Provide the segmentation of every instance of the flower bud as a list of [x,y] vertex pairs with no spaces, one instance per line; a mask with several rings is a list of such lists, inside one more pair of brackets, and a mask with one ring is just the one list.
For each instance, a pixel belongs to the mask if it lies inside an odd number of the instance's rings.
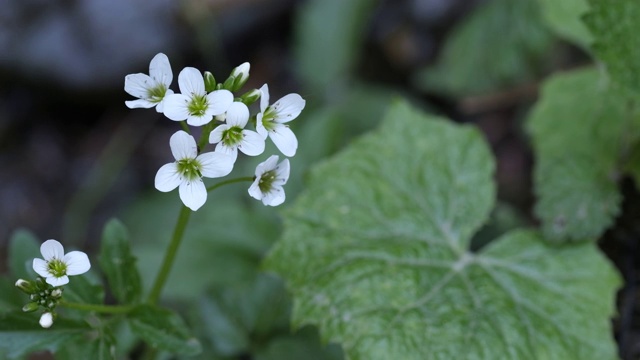
[[216,90],[216,82],[215,78],[211,72],[205,70],[204,75],[205,91],[209,93],[215,90]]
[[19,288],[19,289],[27,294],[31,294],[34,293],[35,289],[35,285],[28,281],[21,279],[20,279],[16,281],[15,286]]
[[55,289],[51,291],[51,296],[55,298],[58,298],[62,296],[62,289],[58,288]]
[[22,311],[25,312],[31,312],[36,311],[39,307],[39,305],[38,304],[34,302],[30,302],[23,306]]
[[235,91],[241,88],[247,81],[249,77],[250,64],[247,61],[232,70],[230,77],[234,77],[235,79],[233,83],[231,91]]
[[236,78],[233,76],[229,76],[222,85],[222,88],[230,91],[234,91],[233,89],[234,83]]
[[53,322],[53,314],[49,312],[44,312],[40,318],[39,323],[43,328],[48,328],[52,326]]
[[261,94],[260,90],[256,89],[254,89],[247,92],[240,97],[240,101],[244,103],[245,105],[249,106],[259,99],[261,95]]

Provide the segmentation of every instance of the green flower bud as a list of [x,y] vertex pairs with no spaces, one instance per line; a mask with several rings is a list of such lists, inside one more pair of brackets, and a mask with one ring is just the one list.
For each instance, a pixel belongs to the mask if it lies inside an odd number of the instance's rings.
[[232,70],[230,77],[234,77],[235,79],[233,83],[231,91],[236,91],[242,87],[247,81],[249,77],[250,64],[247,61]]
[[206,70],[204,74],[204,78],[205,88],[206,92],[211,92],[215,90],[216,90],[216,82],[215,78],[211,72],[207,71]]
[[256,89],[254,89],[247,92],[240,97],[240,101],[244,103],[245,105],[249,106],[259,99],[261,95],[261,94],[260,90]]
[[25,312],[31,312],[36,311],[39,307],[38,303],[32,302],[30,302],[23,306],[22,311]]
[[23,279],[20,279],[16,281],[15,286],[19,288],[22,291],[27,294],[31,294],[35,292],[36,288],[35,284],[32,283]]
[[235,81],[236,78],[233,76],[229,76],[222,85],[222,88],[230,91],[234,91],[233,88]]

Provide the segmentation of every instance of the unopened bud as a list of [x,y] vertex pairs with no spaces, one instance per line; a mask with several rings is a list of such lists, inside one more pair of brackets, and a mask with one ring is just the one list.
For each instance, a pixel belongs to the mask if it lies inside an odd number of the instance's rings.
[[257,89],[254,89],[247,92],[240,97],[240,101],[244,103],[245,105],[249,106],[259,99],[261,95],[261,91]]
[[62,293],[62,290],[59,288],[57,288],[51,291],[51,296],[55,298],[57,298],[61,297]]
[[39,307],[39,305],[38,304],[34,302],[30,302],[23,306],[22,311],[25,312],[32,312],[38,309]]
[[44,328],[48,328],[52,326],[53,322],[53,314],[49,312],[45,312],[41,317],[39,321],[39,324]]
[[236,78],[233,76],[229,76],[222,85],[222,88],[230,91],[234,91],[233,90],[234,83]]
[[206,70],[204,74],[204,78],[205,88],[206,92],[211,92],[215,90],[216,90],[216,82],[215,78],[211,72],[207,71]]
[[27,294],[31,294],[34,293],[35,289],[35,285],[30,282],[23,279],[20,279],[16,281],[15,286],[19,288],[19,289]]
[[235,79],[233,83],[231,91],[235,91],[241,88],[247,81],[249,77],[250,64],[247,61],[232,70],[230,77],[234,77]]

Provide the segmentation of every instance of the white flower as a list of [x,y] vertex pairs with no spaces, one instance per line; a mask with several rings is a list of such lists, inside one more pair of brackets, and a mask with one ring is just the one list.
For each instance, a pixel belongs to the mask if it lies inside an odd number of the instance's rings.
[[46,312],[42,314],[40,318],[39,323],[43,328],[48,328],[52,326],[53,322],[53,317],[52,313],[48,312]]
[[68,275],[79,275],[88,271],[91,266],[88,257],[84,252],[78,251],[73,251],[65,254],[62,244],[55,240],[51,239],[46,241],[41,245],[40,250],[44,260],[37,258],[33,260],[33,269],[39,275],[45,278],[47,283],[55,287],[64,285],[69,282]]
[[283,187],[289,178],[290,168],[289,160],[286,159],[277,164],[279,158],[277,155],[273,155],[265,161],[259,164],[256,168],[255,175],[255,179],[248,191],[251,197],[262,201],[264,205],[275,206],[282,204],[285,199],[285,193]]
[[207,198],[207,191],[201,177],[217,178],[228,175],[233,168],[234,160],[232,156],[224,153],[210,152],[198,155],[196,142],[193,137],[181,130],[172,135],[170,142],[171,151],[176,161],[162,166],[158,171],[155,178],[155,186],[159,191],[168,192],[178,187],[181,201],[194,212],[205,203]]
[[289,94],[269,106],[269,92],[268,87],[266,84],[261,87],[260,113],[257,114],[257,119],[256,130],[265,140],[268,135],[279,150],[286,156],[291,157],[295,155],[298,144],[296,136],[285,123],[295,119],[305,107],[305,101],[299,94]]
[[173,78],[172,71],[167,57],[164,53],[159,53],[151,60],[149,70],[149,75],[140,73],[127,75],[125,78],[125,91],[132,96],[139,98],[139,100],[125,101],[126,106],[130,108],[150,108],[156,106],[156,112],[163,112],[166,97],[174,93],[169,88]]
[[186,67],[179,73],[178,82],[181,94],[173,94],[166,97],[164,109],[164,114],[170,119],[176,121],[187,120],[188,125],[197,126],[205,125],[210,122],[214,116],[225,113],[233,101],[233,94],[227,90],[216,90],[207,94],[205,88],[204,79],[199,70],[191,67]]
[[249,119],[250,115],[248,107],[243,102],[234,102],[229,108],[226,113],[226,124],[220,125],[210,133],[209,142],[213,144],[218,143],[214,151],[232,155],[235,162],[238,150],[250,156],[256,156],[262,154],[265,148],[265,142],[264,138],[254,131],[244,129]]

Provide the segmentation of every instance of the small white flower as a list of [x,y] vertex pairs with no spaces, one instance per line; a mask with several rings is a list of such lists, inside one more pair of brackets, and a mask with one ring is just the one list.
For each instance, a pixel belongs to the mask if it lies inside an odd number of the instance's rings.
[[204,79],[200,71],[192,67],[186,67],[179,73],[178,82],[181,94],[173,94],[166,97],[164,109],[164,114],[170,119],[176,121],[187,120],[188,125],[197,126],[205,125],[210,122],[214,116],[225,113],[233,101],[233,94],[227,90],[216,90],[207,94],[205,88]]
[[48,328],[52,326],[53,322],[53,317],[52,313],[48,312],[46,312],[42,314],[40,318],[39,323],[43,328]]
[[233,168],[234,160],[232,156],[224,153],[210,152],[198,155],[195,139],[184,131],[180,130],[171,136],[170,141],[171,150],[176,161],[162,166],[158,171],[155,178],[155,186],[159,191],[168,192],[178,187],[181,201],[194,212],[205,203],[207,198],[207,191],[201,177],[215,178],[228,175]]
[[73,251],[65,254],[62,244],[55,240],[51,239],[46,241],[41,245],[40,250],[44,260],[37,258],[33,260],[33,269],[39,275],[45,278],[47,283],[56,287],[64,285],[69,282],[68,275],[79,275],[88,271],[91,266],[88,257],[84,252],[78,251]]
[[162,53],[158,53],[151,61],[148,75],[142,73],[130,74],[125,77],[125,91],[132,96],[139,98],[139,100],[125,101],[126,106],[130,108],[150,108],[156,106],[156,112],[163,112],[166,97],[174,93],[169,88],[173,78],[172,71],[167,56]]
[[226,123],[217,127],[210,133],[209,142],[213,144],[217,143],[215,151],[231,155],[236,161],[238,150],[250,156],[256,156],[262,154],[265,148],[265,142],[264,138],[254,131],[244,129],[249,119],[250,115],[248,107],[243,102],[234,102],[229,108],[226,113]]
[[290,157],[294,156],[298,146],[298,142],[295,135],[285,123],[295,119],[305,107],[305,101],[299,94],[289,94],[269,106],[269,90],[267,84],[261,87],[260,113],[257,114],[257,119],[256,130],[265,140],[268,135],[276,146],[285,156]]
[[256,168],[254,181],[248,190],[251,197],[262,201],[264,205],[275,206],[282,204],[285,200],[285,193],[283,187],[289,178],[290,168],[289,160],[286,159],[277,164],[279,158],[277,155],[273,155],[265,161],[259,164]]

